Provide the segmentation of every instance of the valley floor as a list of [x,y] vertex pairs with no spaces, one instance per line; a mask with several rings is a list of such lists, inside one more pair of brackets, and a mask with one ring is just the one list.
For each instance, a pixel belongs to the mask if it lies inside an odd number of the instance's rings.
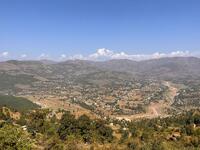
[[168,89],[165,94],[165,99],[160,100],[157,102],[153,102],[149,105],[147,106],[146,111],[147,112],[133,115],[123,115],[113,116],[111,117],[116,118],[120,120],[124,119],[129,121],[131,120],[135,120],[145,118],[152,119],[150,118],[162,117],[160,118],[169,116],[169,115],[167,111],[174,108],[170,105],[172,105],[174,101],[173,102],[175,95],[176,97],[178,90],[179,92],[180,86],[180,85],[175,84],[171,82],[165,81],[163,81],[163,85],[167,86],[168,88]]
[[[159,100],[155,102],[151,102],[150,104],[146,106],[146,110],[144,113],[140,113],[132,115],[111,115],[108,117],[115,119],[121,120],[124,119],[129,121],[134,120],[136,120],[144,118],[150,118],[148,119],[159,117],[165,117],[169,116],[169,115],[168,111],[173,110],[173,107],[171,106],[173,103],[174,98],[181,87],[180,86],[180,85],[172,83],[173,82],[163,81],[162,84],[168,88],[165,93],[164,99]],[[54,110],[59,110],[57,109],[63,110],[61,109],[69,111],[77,117],[78,117],[84,114],[88,115],[91,118],[99,118],[101,117],[90,110],[87,109],[82,107],[77,104],[73,104],[69,102],[60,100],[62,98],[53,96],[45,95],[41,96],[26,96],[24,97],[39,105],[43,108],[48,108]]]

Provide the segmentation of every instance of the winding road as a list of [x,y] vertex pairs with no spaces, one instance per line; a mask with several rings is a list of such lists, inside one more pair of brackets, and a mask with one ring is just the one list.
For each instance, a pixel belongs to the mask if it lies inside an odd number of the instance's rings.
[[152,102],[147,108],[147,109],[146,113],[137,114],[129,116],[125,115],[123,115],[116,117],[116,118],[128,120],[134,120],[144,118],[152,118],[161,117],[165,117],[169,116],[166,112],[166,110],[171,108],[171,104],[172,105],[174,101],[174,97],[175,97],[180,88],[180,86],[171,82],[165,81],[163,81],[162,84],[168,87],[168,89],[165,94],[166,99],[162,100],[161,100],[158,102]]

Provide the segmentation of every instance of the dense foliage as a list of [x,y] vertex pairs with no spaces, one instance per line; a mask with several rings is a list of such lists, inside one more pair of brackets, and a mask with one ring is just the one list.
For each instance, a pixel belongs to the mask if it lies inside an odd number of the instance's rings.
[[32,141],[29,137],[29,135],[24,132],[21,128],[12,125],[6,124],[1,124],[0,133],[0,149],[3,150],[17,150],[15,149],[24,150],[30,150],[32,146]]
[[91,120],[88,116],[84,115],[81,116],[77,119],[75,119],[75,117],[67,112],[62,117],[60,121],[60,125],[58,131],[58,133],[61,139],[65,140],[68,136],[72,135],[78,137],[80,136],[84,142],[93,143],[91,142],[98,141],[102,143],[108,141],[106,142],[111,142],[113,138],[112,134],[112,130],[108,127],[104,125],[106,124],[102,121],[99,121]]
[[20,111],[25,111],[39,108],[41,107],[37,105],[38,104],[33,103],[27,99],[25,98],[18,97],[6,95],[0,95],[0,107],[5,106],[16,110],[22,112]]
[[166,118],[147,119],[136,121],[128,122],[124,120],[116,121],[109,119],[105,121],[97,119],[91,119],[87,116],[83,115],[78,118],[66,111],[53,112],[47,109],[39,109],[21,113],[20,118],[15,120],[10,113],[15,113],[6,108],[0,108],[0,149],[39,149],[62,150],[66,150],[103,149],[115,150],[120,149],[140,150],[138,149],[147,150],[168,150],[172,149],[175,150],[184,149],[189,150],[194,149],[200,149],[200,110],[194,110]]
[[170,117],[161,119],[162,118],[158,118],[150,120],[144,120],[137,122],[132,122],[128,124],[128,128],[130,132],[131,136],[129,139],[128,146],[133,146],[134,144],[134,149],[148,149],[163,150],[174,149],[172,150],[186,149],[190,150],[191,149],[200,149],[200,111],[198,110],[194,110],[185,113]]

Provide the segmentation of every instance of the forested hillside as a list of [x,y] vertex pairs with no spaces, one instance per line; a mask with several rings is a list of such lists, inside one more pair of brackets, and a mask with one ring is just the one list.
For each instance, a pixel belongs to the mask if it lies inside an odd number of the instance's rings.
[[121,121],[109,119],[105,120],[95,120],[91,119],[85,115],[83,115],[77,118],[68,112],[64,111],[53,112],[46,109],[39,109],[20,114],[20,118],[13,118],[11,114],[16,113],[11,111],[7,108],[4,107],[0,109],[0,149],[15,149],[19,150],[24,149],[33,149],[66,150],[89,150],[93,149],[98,150],[137,150],[141,149],[148,150],[167,150],[171,149],[176,150],[184,149],[189,150],[194,149],[200,149],[200,110],[194,110],[166,118],[147,119],[134,122],[128,122],[124,120]]
[[21,112],[24,111],[28,111],[33,109],[40,108],[40,106],[34,103],[33,103],[29,100],[25,98],[18,97],[5,95],[0,95],[0,107],[4,107],[3,106],[16,110]]

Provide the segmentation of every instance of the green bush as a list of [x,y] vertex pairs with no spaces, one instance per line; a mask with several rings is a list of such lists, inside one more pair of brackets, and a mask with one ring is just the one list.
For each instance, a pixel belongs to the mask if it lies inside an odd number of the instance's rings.
[[0,129],[0,149],[5,150],[30,150],[32,147],[32,142],[31,140],[25,132],[21,129],[12,125],[5,125],[1,128]]

